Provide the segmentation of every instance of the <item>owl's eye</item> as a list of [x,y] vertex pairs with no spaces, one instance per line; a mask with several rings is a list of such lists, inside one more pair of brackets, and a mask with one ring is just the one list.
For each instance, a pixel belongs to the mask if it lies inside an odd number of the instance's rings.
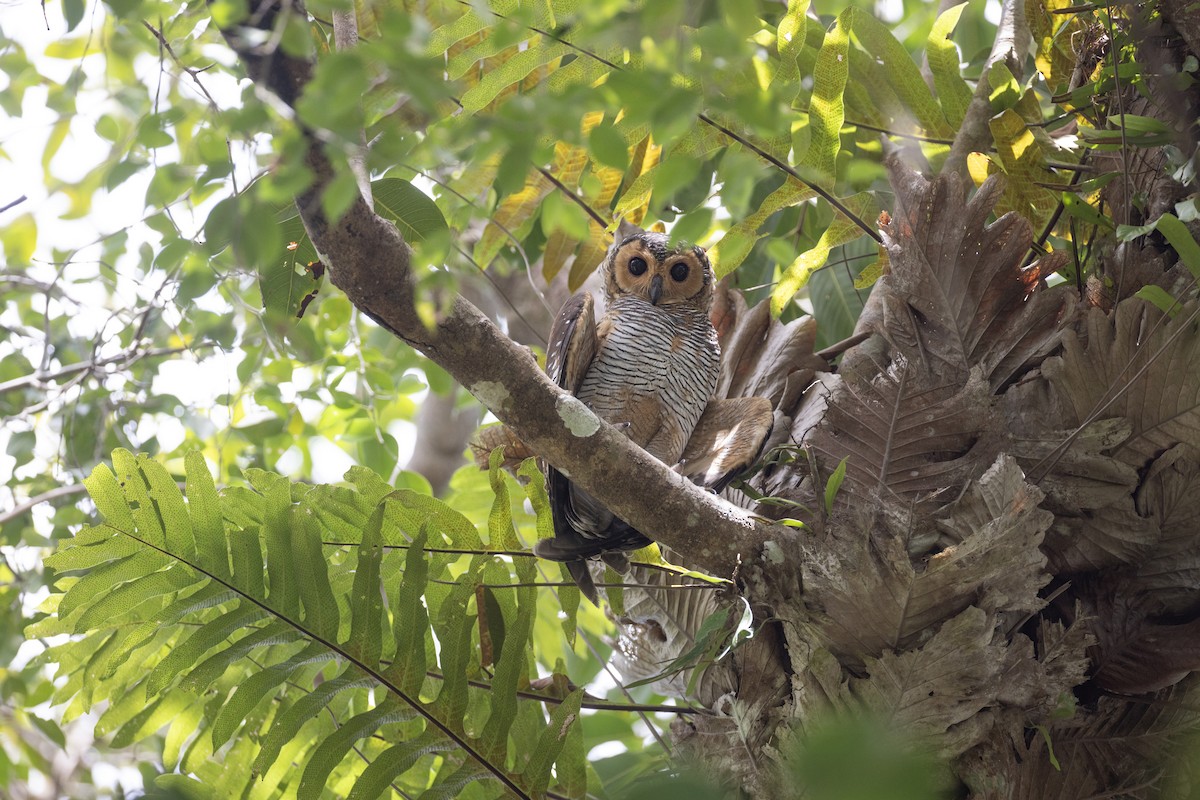
[[689,271],[689,266],[684,262],[678,262],[671,267],[670,272],[671,278],[677,282],[683,282],[688,277]]
[[648,266],[646,261],[639,257],[635,257],[629,260],[628,268],[630,273],[635,276],[639,276],[645,273]]

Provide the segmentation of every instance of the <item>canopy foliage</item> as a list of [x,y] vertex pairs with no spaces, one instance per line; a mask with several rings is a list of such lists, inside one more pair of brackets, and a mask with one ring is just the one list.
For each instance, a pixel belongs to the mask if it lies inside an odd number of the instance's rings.
[[[0,19],[0,106],[14,122],[0,142],[16,180],[5,182],[0,283],[1,542],[7,613],[0,622],[0,782],[36,796],[39,776],[56,775],[63,794],[112,796],[82,750],[63,768],[54,751],[88,718],[108,759],[140,746],[142,781],[184,797],[627,797],[680,768],[666,726],[741,736],[746,774],[784,768],[819,791],[824,747],[855,747],[899,793],[963,779],[982,797],[990,770],[1010,769],[1016,786],[1109,789],[1121,763],[1089,742],[1142,735],[1165,743],[1193,721],[1169,702],[1196,659],[1156,643],[1192,624],[1197,416],[1195,118],[1176,120],[1165,107],[1195,108],[1196,41],[1159,63],[1133,57],[1156,25],[1196,23],[1177,2],[1105,9],[1052,0],[1004,3],[998,29],[984,3],[625,0],[306,2],[303,13],[261,14],[258,2],[67,1],[11,6]],[[481,406],[451,379],[446,361],[403,344],[332,283],[296,200],[318,182],[321,217],[336,222],[364,195],[410,246],[415,313],[432,329],[463,295],[540,358],[552,309],[591,278],[621,217],[707,246],[723,285],[724,393],[770,396],[779,414],[770,463],[743,488],[758,513],[804,528],[788,567],[805,597],[685,572],[647,550],[634,580],[609,574],[608,606],[627,622],[670,605],[672,647],[664,655],[585,603],[564,572],[530,558],[529,545],[552,529],[540,471],[462,468],[446,479],[406,469],[440,446],[457,465]],[[822,715],[851,708],[878,712],[938,762],[916,775]],[[772,660],[753,704],[723,681],[732,662],[746,683],[760,652],[740,642],[779,651],[765,618],[815,646],[789,654],[789,723],[778,730],[785,666]],[[1163,709],[1135,716],[1111,699],[1050,735],[1046,724],[1072,716],[1085,677],[1114,692],[1159,691]],[[984,740],[987,730],[1035,731],[1009,750]],[[911,167],[985,185],[971,200],[954,180],[925,182]],[[302,87],[277,73],[301,61],[314,69]],[[855,331],[873,338],[831,366]],[[744,778],[752,792],[769,797],[774,778]],[[732,596],[781,600],[768,614]],[[1037,402],[1049,409],[1044,424],[1022,428]],[[1065,751],[1079,754],[1064,773],[1047,770]],[[335,41],[353,18],[359,42]],[[1122,589],[1096,588],[1114,570]]]

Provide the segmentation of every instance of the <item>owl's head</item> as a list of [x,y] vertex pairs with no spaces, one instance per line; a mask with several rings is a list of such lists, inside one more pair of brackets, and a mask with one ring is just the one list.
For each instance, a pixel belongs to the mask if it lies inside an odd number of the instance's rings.
[[620,221],[603,267],[605,272],[605,289],[610,301],[626,295],[637,296],[661,308],[684,304],[706,310],[711,304],[713,293],[713,275],[710,263],[703,248],[684,245],[671,248],[666,234],[644,230],[628,222]]

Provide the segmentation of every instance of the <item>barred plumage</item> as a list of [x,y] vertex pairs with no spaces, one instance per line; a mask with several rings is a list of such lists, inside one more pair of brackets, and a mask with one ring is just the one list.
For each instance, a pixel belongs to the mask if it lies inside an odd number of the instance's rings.
[[[719,345],[709,315],[714,289],[712,270],[704,251],[697,247],[670,248],[667,236],[621,223],[604,264],[606,312],[597,325],[593,321],[591,295],[577,295],[565,304],[551,332],[546,372],[609,423],[623,428],[631,439],[668,465],[677,464],[716,386],[719,369]],[[622,521],[551,467],[547,466],[547,481],[555,522],[555,538],[539,542],[534,550],[543,557],[568,563],[577,582],[594,603],[597,598],[585,560],[642,547],[651,541]]]

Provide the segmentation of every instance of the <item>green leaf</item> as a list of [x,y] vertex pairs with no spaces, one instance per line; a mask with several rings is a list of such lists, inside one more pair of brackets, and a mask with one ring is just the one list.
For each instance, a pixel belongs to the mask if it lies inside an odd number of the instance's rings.
[[370,688],[375,685],[374,680],[356,673],[350,673],[325,681],[295,702],[278,716],[263,740],[252,770],[254,775],[261,775],[273,765],[282,747],[299,733],[302,726],[317,715],[342,691],[359,688]]
[[68,33],[74,30],[82,20],[85,12],[85,4],[84,0],[63,0],[63,11]]
[[858,15],[856,8],[852,7],[842,12],[826,36],[816,60],[813,78],[814,83],[809,108],[811,135],[810,144],[802,163],[816,170],[819,177],[817,182],[828,189],[832,184],[836,169],[836,159],[841,147],[841,130],[844,120],[843,97],[849,72],[849,42],[851,26]]
[[386,178],[372,182],[372,193],[377,213],[395,223],[406,240],[411,243],[429,243],[434,249],[427,254],[427,259],[433,261],[448,245],[449,230],[444,215],[431,198],[409,182],[398,178]]
[[233,529],[229,533],[229,542],[233,568],[232,583],[234,587],[248,596],[257,600],[265,600],[265,592],[262,555],[258,530]]
[[58,611],[59,618],[66,618],[76,609],[87,605],[97,598],[113,590],[115,586],[147,576],[171,564],[171,559],[153,550],[142,549],[129,557],[108,563],[86,574],[67,591],[59,604]]
[[[531,749],[531,756],[521,774],[532,793],[536,795],[543,793],[548,789],[552,764],[564,754],[564,749],[572,733],[578,733],[580,728],[579,717],[583,693],[583,689],[575,689],[552,712],[549,723],[541,734],[536,746]],[[581,753],[568,753],[567,757],[574,758],[581,755]],[[559,776],[561,782],[563,770],[560,764]]]
[[110,526],[117,531],[131,533],[135,527],[132,515],[121,491],[120,485],[114,473],[104,464],[98,464],[92,471],[89,477],[83,481],[94,504]]
[[1182,308],[1181,304],[1161,287],[1153,284],[1142,287],[1136,292],[1135,296],[1152,303],[1162,311],[1172,317],[1176,316]]
[[1174,214],[1164,213],[1151,224],[1140,226],[1121,225],[1117,229],[1117,239],[1127,242],[1155,231],[1159,232],[1175,250],[1180,260],[1196,279],[1200,279],[1200,246],[1185,225]]
[[383,603],[380,584],[380,568],[383,554],[381,532],[384,516],[385,502],[381,501],[372,515],[364,531],[357,553],[357,562],[350,602],[351,618],[350,638],[345,644],[352,655],[370,668],[377,668],[382,650],[381,630]]
[[166,549],[166,536],[161,519],[151,499],[146,480],[136,457],[127,450],[119,449],[112,453],[113,465],[123,490],[126,500],[132,511],[136,532],[129,532],[154,548]]
[[825,486],[824,493],[824,497],[826,514],[831,514],[836,497],[845,478],[847,464],[849,456],[842,458],[838,465],[830,476]]
[[[801,254],[784,272],[771,297],[771,311],[773,316],[778,317],[797,292],[807,283],[813,272],[824,264],[833,248],[853,241],[864,235],[862,229],[839,212],[813,248]],[[878,216],[878,201],[873,192],[863,192],[843,199],[843,204],[860,219],[873,219]]]
[[525,79],[533,71],[572,51],[563,43],[542,38],[535,40],[533,45],[509,58],[497,68],[489,70],[479,82],[462,96],[461,101],[464,113],[473,114],[492,102],[502,90]]
[[173,555],[186,561],[195,561],[196,555],[195,540],[190,519],[182,495],[176,482],[161,464],[146,456],[138,456],[138,465],[148,485],[148,495],[157,510],[164,533],[167,551]]
[[322,548],[319,524],[308,507],[292,508],[293,532],[292,542],[296,552],[295,563],[301,601],[304,609],[304,624],[306,629],[322,639],[331,643],[337,640],[340,618],[339,608],[330,583],[327,560]]
[[963,2],[944,11],[937,19],[927,39],[926,46],[927,58],[942,109],[950,125],[955,128],[961,127],[968,106],[972,98],[972,92],[960,72],[958,50],[950,38],[968,3]]
[[269,473],[262,473],[262,485],[257,486],[265,497],[265,523],[264,528],[267,560],[268,590],[267,600],[273,611],[292,619],[298,619],[300,607],[297,572],[293,556],[291,483],[285,478]]
[[588,145],[597,161],[607,166],[623,171],[629,167],[629,147],[627,142],[615,126],[607,123],[602,123],[595,126],[588,135]]
[[[304,634],[285,621],[275,620],[260,628],[254,628],[248,634],[219,650],[192,669],[181,682],[181,688],[187,691],[198,693],[207,689],[216,681],[221,678],[230,667],[256,649],[276,645],[286,645],[305,640]],[[250,623],[267,616],[268,612],[263,611],[259,615],[252,617]],[[259,609],[254,604],[243,604],[246,609]]]
[[224,642],[232,633],[254,624],[265,616],[265,612],[250,604],[243,604],[204,624],[180,643],[176,644],[153,669],[146,681],[146,696],[150,697],[160,692],[169,685],[184,671],[192,667],[210,650]]
[[1062,197],[1063,206],[1069,215],[1085,223],[1109,230],[1114,230],[1115,226],[1110,218],[1102,214],[1093,206],[1074,192],[1063,192]]
[[905,108],[916,120],[925,132],[933,136],[949,137],[953,133],[929,87],[925,82],[918,67],[906,49],[895,37],[887,25],[865,10],[856,7],[853,22],[854,35],[881,68],[881,72]]
[[784,95],[793,101],[803,90],[799,61],[800,56],[804,49],[806,38],[807,14],[811,0],[788,0],[787,11],[778,24],[776,42],[780,59],[779,69],[772,82],[793,87]]
[[392,611],[396,652],[392,665],[386,671],[389,680],[395,681],[400,689],[407,697],[417,698],[426,676],[426,652],[425,645],[429,630],[429,615],[423,599],[428,578],[428,567],[424,551],[427,540],[426,532],[423,528],[414,539],[406,554],[404,574],[399,587],[395,593]]
[[260,702],[286,681],[297,671],[311,664],[328,660],[333,656],[323,644],[314,642],[287,660],[251,674],[243,681],[239,683],[231,696],[221,707],[212,725],[211,737],[214,748],[219,748],[228,741]]
[[186,476],[187,508],[195,541],[198,564],[201,568],[224,580],[229,578],[228,552],[223,521],[221,517],[219,501],[214,482],[203,457],[199,451],[190,451],[185,458]]
[[398,776],[409,769],[423,756],[428,754],[444,752],[453,748],[453,744],[431,729],[424,732],[413,740],[392,746],[381,753],[371,762],[359,777],[346,800],[374,800],[387,792],[390,783]]
[[143,578],[115,586],[106,594],[90,605],[76,621],[74,630],[78,633],[100,627],[141,604],[164,595],[180,591],[196,584],[198,580],[207,580],[186,566],[175,564],[164,570],[155,572]]
[[[318,800],[326,787],[331,773],[349,752],[357,741],[370,735],[385,725],[403,721],[412,717],[414,712],[398,705],[394,697],[389,695],[376,707],[341,722],[340,727],[316,746],[302,774],[297,792],[298,800]],[[382,757],[377,757],[374,763],[378,763]]]

